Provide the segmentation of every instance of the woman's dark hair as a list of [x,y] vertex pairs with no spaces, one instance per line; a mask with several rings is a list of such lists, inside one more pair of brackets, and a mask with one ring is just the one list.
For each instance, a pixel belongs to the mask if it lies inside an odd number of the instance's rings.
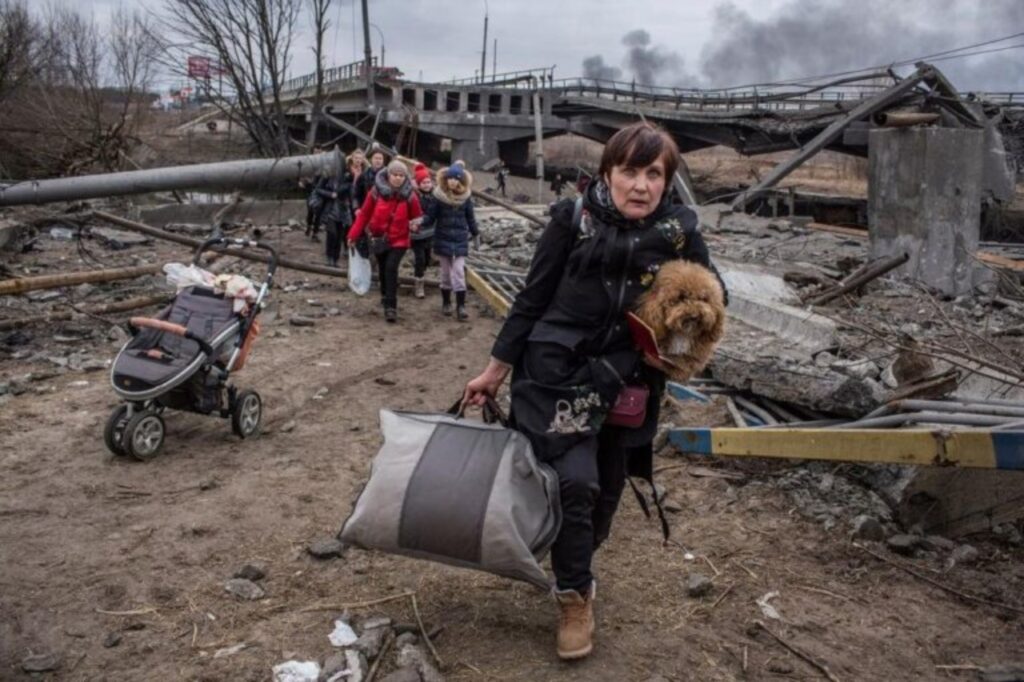
[[618,130],[605,145],[598,171],[600,177],[608,176],[614,166],[641,168],[653,163],[661,157],[665,167],[666,178],[671,179],[678,168],[680,151],[674,140],[664,129],[647,122],[639,122]]

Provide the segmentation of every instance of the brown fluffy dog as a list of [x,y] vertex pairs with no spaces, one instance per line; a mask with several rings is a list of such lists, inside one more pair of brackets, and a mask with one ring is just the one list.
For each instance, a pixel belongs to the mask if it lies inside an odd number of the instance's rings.
[[658,272],[650,289],[642,295],[634,314],[652,329],[661,352],[675,366],[669,365],[666,369],[670,379],[684,383],[708,363],[725,330],[725,310],[722,286],[715,275],[701,265],[681,260],[675,260],[664,264]]

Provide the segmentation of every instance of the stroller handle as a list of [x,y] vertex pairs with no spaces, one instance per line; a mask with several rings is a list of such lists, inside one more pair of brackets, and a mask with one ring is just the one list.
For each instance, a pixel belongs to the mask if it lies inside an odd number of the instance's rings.
[[268,244],[249,239],[221,237],[213,237],[204,241],[196,250],[193,260],[193,264],[198,265],[200,261],[201,256],[205,251],[215,247],[224,247],[233,246],[262,249],[269,252],[269,258],[267,278],[271,280],[276,269],[278,256],[277,252],[273,247]]

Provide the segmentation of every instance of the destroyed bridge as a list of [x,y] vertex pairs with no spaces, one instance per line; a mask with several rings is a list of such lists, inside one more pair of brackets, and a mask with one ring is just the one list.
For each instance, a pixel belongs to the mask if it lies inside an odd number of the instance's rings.
[[[570,132],[602,142],[640,115],[667,128],[684,152],[722,144],[747,155],[802,148],[831,126],[839,129],[822,147],[866,157],[868,131],[874,126],[907,124],[907,120],[885,115],[889,112],[909,110],[940,115],[945,126],[980,127],[1002,108],[1024,113],[1024,93],[990,93],[961,96],[935,67],[922,63],[912,75],[901,79],[889,70],[815,84],[706,90],[638,85],[634,83],[585,78],[555,79],[550,68],[495,75],[485,82],[475,78],[436,83],[423,83],[402,79],[397,68],[375,68],[374,88],[369,93],[362,61],[326,71],[324,103],[328,123],[345,130],[352,126],[368,128],[371,122],[376,135],[410,156],[432,157],[443,139],[451,139],[453,155],[476,167],[499,157],[512,167],[529,164],[529,144],[539,136],[548,137]],[[304,130],[311,118],[315,73],[285,82],[282,93],[295,131]]]

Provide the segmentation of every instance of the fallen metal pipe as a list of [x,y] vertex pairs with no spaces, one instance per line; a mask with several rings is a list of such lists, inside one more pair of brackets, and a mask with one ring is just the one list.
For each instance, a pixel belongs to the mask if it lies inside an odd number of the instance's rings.
[[853,429],[885,427],[921,423],[929,423],[968,426],[996,426],[1015,421],[1014,417],[1004,417],[987,415],[923,411],[923,412],[904,413],[844,423],[831,427],[837,429]]
[[294,187],[300,178],[318,172],[335,172],[343,167],[343,156],[339,149],[330,152],[270,159],[241,160],[170,167],[63,178],[25,181],[0,187],[0,206],[66,201],[190,188],[264,189],[290,181]]
[[909,412],[925,410],[939,412],[983,414],[994,416],[1024,417],[1024,407],[1012,407],[993,405],[981,405],[970,402],[946,401],[915,399],[907,399],[890,403],[896,410]]
[[894,111],[892,112],[886,112],[877,114],[874,119],[877,124],[883,127],[907,127],[935,123],[940,119],[940,113],[906,112]]
[[751,413],[766,424],[770,425],[779,424],[778,420],[766,410],[750,401],[736,394],[733,398],[738,406]]
[[59,288],[87,283],[97,283],[131,279],[160,272],[163,265],[147,265],[131,267],[106,269],[51,275],[0,280],[0,295],[18,294],[34,290]]

